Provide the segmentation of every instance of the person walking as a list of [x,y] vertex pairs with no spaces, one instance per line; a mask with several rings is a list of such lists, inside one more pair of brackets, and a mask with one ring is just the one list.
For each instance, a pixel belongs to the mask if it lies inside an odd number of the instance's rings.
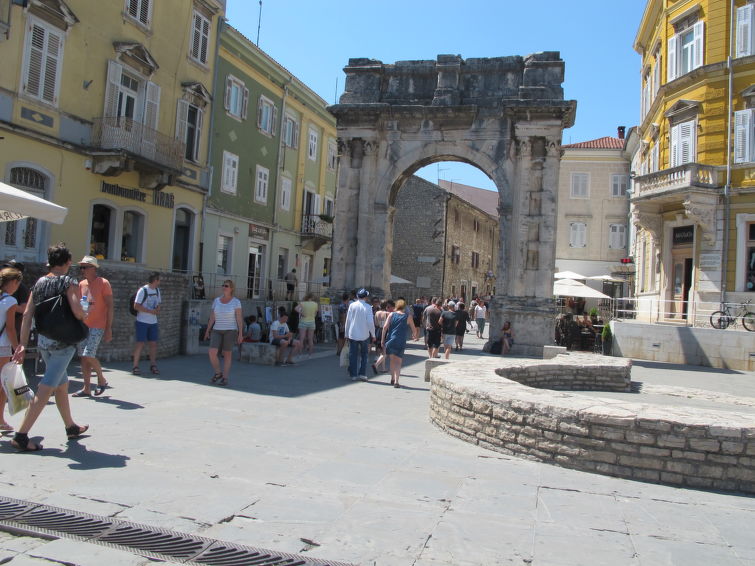
[[17,304],[15,310],[15,327],[17,336],[16,343],[20,340],[20,334],[22,322],[22,318],[29,298],[30,290],[24,282],[23,278],[25,270],[24,264],[13,259],[11,259],[3,263],[0,268],[13,268],[17,270],[21,273],[21,282],[17,289],[12,295],[16,300]]
[[295,293],[296,288],[298,284],[298,278],[296,274],[296,270],[294,267],[291,271],[285,274],[284,279],[286,286],[287,292],[286,296],[286,300],[290,301],[294,299]]
[[389,356],[390,362],[391,384],[396,388],[400,387],[399,380],[406,344],[408,332],[411,328],[412,339],[416,341],[419,337],[419,333],[413,322],[413,318],[406,313],[406,303],[402,298],[395,303],[395,310],[389,313],[384,324],[382,335],[382,348],[385,354]]
[[300,330],[300,339],[304,349],[309,357],[313,354],[314,348],[315,321],[319,308],[318,304],[314,300],[314,293],[308,292],[299,306],[300,308],[299,312],[300,318],[298,326]]
[[358,300],[351,303],[347,312],[346,326],[345,330],[346,336],[349,341],[349,373],[352,381],[359,379],[365,381],[367,380],[366,370],[368,362],[369,343],[374,339],[375,333],[372,307],[366,300],[369,296],[369,292],[363,288],[357,292]]
[[[210,339],[210,347],[208,351],[209,359],[214,371],[211,383],[217,383],[222,386],[227,386],[233,357],[232,353],[234,346],[241,344],[243,337],[242,308],[240,300],[234,296],[235,286],[233,280],[224,280],[221,296],[214,299],[204,338],[204,340]],[[218,351],[222,351],[224,366],[221,373],[218,355]]]
[[[14,294],[22,282],[22,273],[18,269],[7,267],[0,270],[0,321],[2,321],[2,328],[0,332],[0,369],[9,362],[13,352],[19,344],[16,326],[16,312],[18,304]],[[0,433],[12,431],[13,427],[4,420],[4,412],[7,399],[4,388],[0,386]]]
[[477,306],[476,304],[474,315],[477,328],[477,338],[483,338],[483,334],[484,332],[486,319],[487,309],[483,300],[478,298]]
[[144,344],[148,343],[148,355],[150,362],[150,370],[153,375],[159,375],[159,370],[156,364],[157,348],[157,343],[159,336],[158,316],[160,312],[161,296],[159,288],[160,282],[160,273],[152,272],[148,279],[148,284],[140,288],[135,297],[133,308],[137,311],[135,326],[135,338],[136,342],[133,354],[133,361],[132,374],[141,375],[139,364]]
[[85,323],[89,328],[88,338],[78,344],[78,353],[81,359],[81,370],[84,383],[83,388],[72,396],[77,397],[88,397],[92,395],[91,386],[91,378],[92,370],[97,374],[97,385],[93,395],[100,396],[109,385],[103,374],[102,368],[97,356],[98,347],[103,340],[106,344],[112,341],[112,325],[114,312],[112,288],[108,280],[98,275],[97,271],[99,267],[98,260],[92,256],[84,256],[79,263],[79,269],[84,278],[79,283],[79,291],[82,298],[82,306],[86,305],[87,313]]
[[428,353],[430,359],[437,357],[441,341],[441,336],[442,328],[440,323],[442,299],[436,297],[432,303],[426,308],[423,314]]
[[388,357],[384,350],[382,337],[383,331],[383,327],[390,313],[394,311],[395,307],[395,301],[388,299],[390,300],[383,301],[379,310],[374,314],[375,330],[376,330],[375,339],[376,343],[381,343],[376,347],[376,351],[379,347],[380,353],[376,360],[372,365],[373,374],[376,375],[381,372],[385,371],[385,361]]
[[457,319],[454,307],[448,303],[442,307],[443,309],[440,320],[442,332],[444,349],[444,357],[446,360],[450,359],[451,352],[454,347],[456,337]]
[[[75,423],[71,413],[68,392],[67,367],[76,350],[75,346],[47,338],[41,333],[38,337],[37,347],[45,363],[45,372],[20,426],[11,442],[14,447],[21,451],[34,451],[43,449],[42,444],[30,443],[28,434],[45,407],[50,397],[54,395],[58,410],[64,423],[66,435],[70,440],[79,437],[89,429],[88,425],[80,426]],[[60,295],[65,297],[75,318],[85,321],[86,315],[80,303],[78,280],[67,275],[72,262],[72,255],[63,243],[48,248],[48,260],[49,272],[38,280],[32,289],[23,317],[20,343],[14,352],[12,360],[19,364],[23,363],[36,307],[45,300]]]
[[455,340],[456,350],[462,351],[463,347],[463,343],[466,331],[467,325],[470,319],[469,315],[463,302],[459,302],[457,305],[456,316],[456,323]]

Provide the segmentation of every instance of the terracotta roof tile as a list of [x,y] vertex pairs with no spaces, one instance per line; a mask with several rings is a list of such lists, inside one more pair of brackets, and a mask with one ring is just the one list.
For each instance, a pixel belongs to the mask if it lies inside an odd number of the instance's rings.
[[562,148],[596,149],[623,149],[625,141],[624,139],[606,136],[608,137],[603,137],[593,140],[566,145],[562,145]]

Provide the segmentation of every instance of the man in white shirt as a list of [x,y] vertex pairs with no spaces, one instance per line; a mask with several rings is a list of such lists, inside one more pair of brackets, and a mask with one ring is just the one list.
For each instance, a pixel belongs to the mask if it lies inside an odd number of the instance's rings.
[[[301,342],[293,339],[293,335],[290,330],[287,324],[288,316],[286,312],[282,311],[279,316],[279,319],[272,323],[269,330],[269,339],[271,344],[277,347],[275,366],[286,365],[294,365],[293,359],[293,355],[297,353],[301,346]],[[282,361],[287,350],[288,354],[285,362]]]
[[345,331],[346,337],[350,342],[349,355],[349,371],[352,381],[360,379],[366,382],[369,345],[375,336],[374,319],[371,305],[366,302],[369,292],[363,288],[357,292],[358,300],[351,303],[347,312]]

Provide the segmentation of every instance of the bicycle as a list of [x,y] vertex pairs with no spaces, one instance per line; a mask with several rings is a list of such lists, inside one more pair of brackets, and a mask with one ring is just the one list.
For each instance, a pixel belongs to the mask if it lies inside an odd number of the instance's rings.
[[725,329],[736,322],[736,319],[741,317],[742,323],[745,329],[752,332],[755,331],[755,314],[747,309],[747,305],[751,304],[751,300],[747,300],[738,307],[737,312],[733,312],[732,307],[724,302],[722,310],[714,312],[710,317],[711,326],[716,329]]

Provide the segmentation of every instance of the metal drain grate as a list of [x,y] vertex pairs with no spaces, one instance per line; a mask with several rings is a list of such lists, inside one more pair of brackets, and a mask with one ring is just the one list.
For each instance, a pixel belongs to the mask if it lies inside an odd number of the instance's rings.
[[127,551],[149,558],[199,565],[218,566],[354,566],[346,563],[323,560],[240,545],[120,520],[0,496],[0,530],[49,538],[71,538]]

